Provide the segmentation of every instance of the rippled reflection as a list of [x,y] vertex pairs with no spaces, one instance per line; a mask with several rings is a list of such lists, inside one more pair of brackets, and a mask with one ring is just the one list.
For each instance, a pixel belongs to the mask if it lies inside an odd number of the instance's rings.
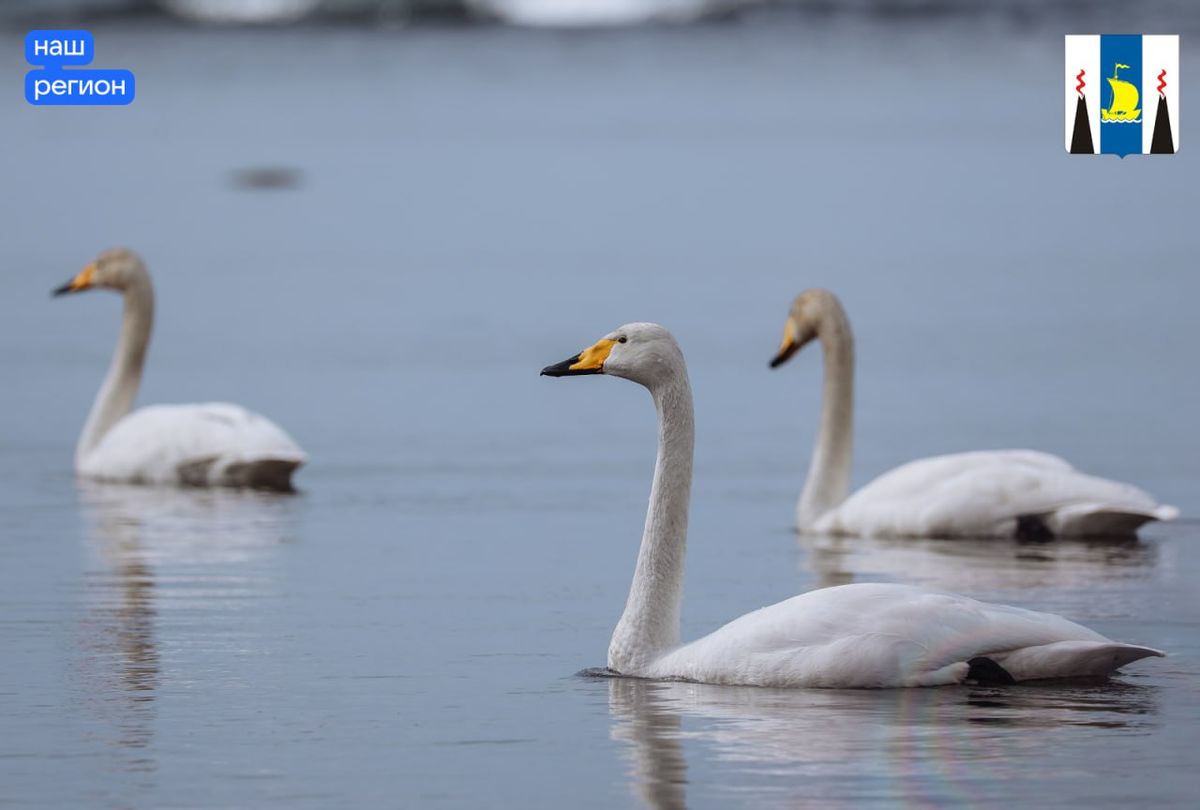
[[672,709],[657,690],[658,684],[636,679],[612,678],[609,682],[609,703],[613,721],[612,738],[628,744],[632,764],[631,779],[634,791],[648,807],[665,809],[686,808],[687,768],[681,740],[682,717],[680,712]]
[[842,537],[818,535],[800,535],[800,544],[807,552],[804,565],[816,574],[819,587],[885,578],[940,589],[976,594],[1047,588],[1087,588],[1116,581],[1145,579],[1159,562],[1159,544],[1135,539],[1062,540],[1045,543],[1023,543],[1016,540]]
[[86,716],[98,723],[97,735],[119,753],[120,770],[145,773],[155,770],[153,758],[147,753],[154,736],[156,700],[165,681],[188,677],[165,666],[161,627],[181,611],[204,611],[207,620],[190,620],[210,632],[232,605],[268,588],[273,578],[256,565],[290,536],[297,499],[231,491],[187,490],[88,483],[80,483],[89,558],[84,570],[79,694]]
[[[1050,755],[1065,742],[1095,733],[1137,735],[1158,724],[1157,689],[1118,681],[995,688],[957,687],[899,690],[778,690],[613,678],[608,683],[613,738],[628,745],[630,788],[647,808],[685,808],[688,783],[705,783],[704,796],[726,789],[728,800],[736,799],[737,775],[754,775],[756,806],[844,807],[851,803],[876,802],[913,806],[1004,798],[1004,792],[1033,758]],[[692,762],[690,781],[685,752]]]

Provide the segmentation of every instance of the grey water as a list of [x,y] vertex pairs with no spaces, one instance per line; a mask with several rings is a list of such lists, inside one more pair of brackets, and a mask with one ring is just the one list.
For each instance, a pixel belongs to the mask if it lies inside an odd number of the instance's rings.
[[[1193,806],[1200,747],[1200,477],[1196,165],[1186,110],[1176,157],[1072,158],[1062,152],[1061,31],[937,19],[887,25],[851,17],[764,17],[726,24],[569,34],[489,27],[201,29],[119,19],[92,25],[103,65],[135,71],[138,101],[122,109],[35,109],[21,101],[20,29],[5,30],[1,218],[5,224],[0,329],[0,799],[2,807],[833,807]],[[1171,657],[1139,662],[1108,683],[866,692],[745,689],[577,676],[600,665],[628,588],[653,464],[653,411],[644,392],[613,378],[539,379],[537,372],[630,320],[658,320],[675,331],[689,359],[699,430],[683,629],[692,638],[746,611],[815,587],[851,581],[906,581],[1068,615],[1115,638],[1166,649]],[[917,456],[975,448],[1035,446],[1093,472],[1137,483],[1185,515],[1122,544],[797,539],[789,527],[816,426],[821,358],[811,349],[777,372],[767,370],[792,295],[818,284],[841,294],[858,333],[856,484]],[[80,484],[71,473],[72,448],[115,339],[120,301],[104,292],[51,301],[47,293],[112,244],[138,248],[153,271],[160,300],[141,403],[230,399],[275,418],[312,454],[295,497]],[[1200,74],[1183,59],[1185,104]]]

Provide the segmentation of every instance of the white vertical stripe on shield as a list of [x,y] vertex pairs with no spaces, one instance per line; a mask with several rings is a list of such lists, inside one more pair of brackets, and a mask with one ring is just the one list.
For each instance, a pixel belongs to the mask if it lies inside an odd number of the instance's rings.
[[[1094,153],[1100,149],[1100,107],[1101,103],[1100,48],[1100,35],[1066,35],[1065,43],[1064,97],[1065,101],[1065,147],[1069,153],[1071,149],[1078,100],[1080,93],[1085,97]],[[1082,91],[1075,90],[1082,80],[1083,86]],[[1081,79],[1078,74],[1085,71]]]
[[[1161,94],[1166,97],[1171,126],[1172,140],[1175,151],[1179,150],[1179,35],[1143,35],[1142,42],[1143,76],[1141,85],[1143,116],[1143,153],[1150,153],[1157,115],[1160,94],[1157,88],[1161,83],[1165,83]],[[1164,69],[1167,73],[1160,79],[1160,74]]]

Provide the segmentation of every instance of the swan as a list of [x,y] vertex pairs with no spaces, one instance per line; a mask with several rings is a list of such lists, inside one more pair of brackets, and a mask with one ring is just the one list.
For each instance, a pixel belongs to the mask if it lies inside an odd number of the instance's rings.
[[481,14],[497,17],[509,24],[536,27],[574,28],[637,25],[655,22],[664,23],[683,23],[721,14],[728,14],[749,3],[753,0],[468,0],[469,6]]
[[1141,525],[1152,520],[1171,520],[1179,514],[1175,507],[1162,505],[1138,487],[1081,473],[1058,456],[1031,450],[996,450],[955,453],[916,460],[885,473],[849,496],[853,422],[854,342],[849,321],[837,296],[825,289],[808,289],[795,299],[787,320],[781,345],[770,366],[776,369],[814,338],[820,340],[824,354],[824,388],[819,432],[795,518],[801,532],[870,536],[1002,537],[1041,540],[1057,537],[1132,536]]
[[151,278],[142,260],[130,250],[121,248],[105,251],[52,294],[56,296],[99,288],[113,289],[124,294],[123,324],[109,371],[99,390],[76,446],[75,469],[81,478],[144,484],[168,484],[194,486],[225,486],[290,491],[293,472],[306,461],[306,455],[282,429],[264,417],[239,406],[225,403],[158,405],[131,411],[140,382],[153,322],[154,298]]
[[608,646],[608,667],[619,675],[733,685],[850,688],[935,686],[974,681],[1006,683],[1033,679],[1106,675],[1135,660],[1164,654],[1151,648],[1118,643],[1061,617],[898,584],[859,583],[814,590],[745,615],[696,641],[680,645],[680,606],[693,461],[694,429],[692,396],[682,351],[667,329],[652,323],[633,323],[620,327],[580,353],[540,372],[550,377],[607,374],[635,381],[650,390],[657,412],[658,448],[645,527],[628,600]]

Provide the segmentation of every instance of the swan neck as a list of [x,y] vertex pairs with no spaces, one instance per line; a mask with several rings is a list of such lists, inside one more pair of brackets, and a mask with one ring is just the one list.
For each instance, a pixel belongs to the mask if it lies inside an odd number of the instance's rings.
[[679,369],[667,382],[651,390],[657,410],[658,450],[646,522],[631,589],[624,612],[614,632],[609,649],[609,667],[625,674],[640,674],[657,658],[679,645],[681,601],[694,446],[694,420],[692,396],[686,373],[681,360]]
[[137,275],[125,290],[122,326],[109,369],[95,399],[77,445],[76,462],[77,468],[89,453],[96,448],[110,429],[131,410],[138,391],[153,324],[154,304],[153,288],[148,275],[143,273]]
[[817,326],[817,335],[823,350],[824,377],[819,432],[810,463],[807,479],[797,509],[798,526],[802,529],[811,528],[821,517],[841,504],[849,494],[853,444],[854,374],[855,359],[853,334],[847,317],[839,304],[831,300]]

